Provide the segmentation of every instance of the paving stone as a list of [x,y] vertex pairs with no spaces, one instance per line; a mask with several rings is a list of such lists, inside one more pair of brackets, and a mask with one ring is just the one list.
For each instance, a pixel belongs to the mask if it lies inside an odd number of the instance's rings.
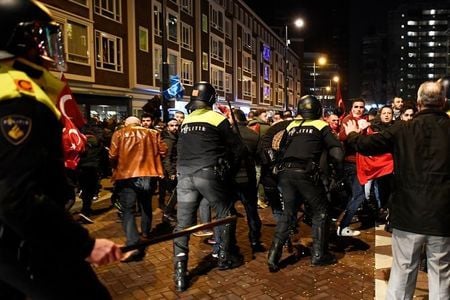
[[[198,266],[211,251],[212,247],[204,243],[204,238],[194,237],[190,238],[190,257],[188,268],[192,275],[191,284],[186,292],[176,292],[173,283],[172,242],[168,241],[151,246],[147,250],[147,254],[143,261],[128,263],[118,263],[94,269],[110,291],[114,300],[119,299],[129,300],[138,299],[267,299],[374,299],[374,246],[375,240],[374,229],[363,230],[360,238],[338,239],[332,236],[330,243],[331,249],[337,256],[339,261],[336,265],[323,267],[313,267],[310,263],[310,257],[303,254],[311,242],[311,230],[309,226],[301,223],[299,233],[295,238],[294,243],[300,249],[297,255],[291,254],[283,250],[283,267],[278,273],[269,273],[267,265],[267,252],[252,254],[248,239],[248,229],[245,217],[239,217],[237,225],[237,239],[245,260],[245,265],[232,270],[220,271],[213,266],[199,271]],[[114,208],[109,208],[110,203],[105,193],[100,201],[94,202],[94,209],[105,209],[102,214],[94,217],[95,224],[85,225],[95,237],[110,238],[119,243],[124,244],[125,240],[121,223],[116,223],[117,215]],[[270,208],[258,210],[262,220],[262,240],[266,247],[270,247],[275,227]],[[161,213],[153,215],[153,228],[161,223]],[[242,205],[238,203],[237,209],[240,214],[246,215]],[[152,207],[157,207],[155,197]]]

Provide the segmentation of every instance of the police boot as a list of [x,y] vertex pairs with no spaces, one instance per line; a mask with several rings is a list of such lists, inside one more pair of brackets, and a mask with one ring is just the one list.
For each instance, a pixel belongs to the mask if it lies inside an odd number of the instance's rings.
[[220,230],[221,234],[218,257],[218,261],[217,265],[219,270],[223,270],[235,268],[243,264],[243,256],[239,254],[239,249],[234,242],[233,234],[232,230],[235,228],[231,224],[227,224],[222,227],[224,228]]
[[311,264],[315,266],[320,266],[333,264],[337,262],[336,257],[332,253],[328,252],[328,243],[329,223],[326,216],[317,223],[313,224],[312,232],[313,240]]
[[174,278],[175,286],[176,290],[180,292],[186,290],[188,286],[187,267],[187,261],[177,261],[175,262],[174,271]]
[[281,258],[284,243],[280,240],[279,239],[275,239],[272,243],[271,247],[269,250],[268,255],[268,259],[267,261],[270,273],[271,272],[275,272],[279,271],[279,262]]

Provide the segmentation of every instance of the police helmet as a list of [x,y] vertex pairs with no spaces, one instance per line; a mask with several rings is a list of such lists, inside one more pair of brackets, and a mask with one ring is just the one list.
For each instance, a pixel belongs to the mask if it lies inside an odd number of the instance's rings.
[[15,56],[23,57],[35,63],[42,65],[44,60],[53,64],[53,67],[61,71],[65,71],[63,36],[59,25],[54,22],[49,10],[41,3],[35,0],[0,0],[0,17],[2,26],[0,32],[0,58]]
[[200,101],[205,102],[210,106],[212,106],[216,101],[217,96],[215,88],[209,83],[204,81],[200,81],[200,82],[194,84],[190,99],[190,101]]
[[320,102],[315,96],[310,95],[306,95],[302,97],[301,97],[298,103],[297,112],[305,119],[309,119],[313,120],[321,118],[322,114],[322,106]]

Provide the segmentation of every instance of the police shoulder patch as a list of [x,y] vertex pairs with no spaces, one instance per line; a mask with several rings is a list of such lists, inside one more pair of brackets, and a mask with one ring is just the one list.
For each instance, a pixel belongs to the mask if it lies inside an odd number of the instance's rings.
[[14,145],[18,145],[24,142],[30,134],[32,126],[32,121],[30,118],[20,115],[6,115],[8,116],[3,116],[0,120],[1,133],[5,139],[9,142]]

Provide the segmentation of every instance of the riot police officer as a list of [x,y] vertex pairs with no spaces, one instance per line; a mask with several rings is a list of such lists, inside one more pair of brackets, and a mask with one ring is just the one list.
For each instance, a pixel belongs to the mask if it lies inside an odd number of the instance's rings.
[[[194,84],[190,100],[186,108],[190,113],[182,123],[177,146],[178,159],[177,164],[178,181],[177,188],[177,218],[178,222],[175,228],[175,232],[195,224],[197,219],[197,212],[201,199],[205,198],[216,212],[218,220],[228,216],[233,204],[229,192],[231,188],[230,180],[239,166],[239,159],[244,147],[238,136],[233,132],[229,122],[225,116],[211,110],[217,96],[214,88],[209,82],[199,82]],[[215,235],[219,244],[218,263],[218,268],[222,270],[238,266],[241,262],[238,258],[237,253],[233,253],[236,249],[233,227],[229,225],[215,227]],[[188,287],[187,268],[189,235],[174,239],[174,250],[175,286],[178,291],[183,291]]]
[[278,186],[281,193],[284,206],[283,213],[277,225],[268,258],[268,267],[271,272],[279,271],[279,263],[282,253],[282,248],[289,235],[289,229],[297,213],[297,209],[303,203],[308,204],[312,212],[312,230],[313,240],[311,265],[326,265],[335,263],[336,259],[334,255],[328,252],[328,237],[329,227],[328,204],[324,187],[320,178],[319,162],[323,151],[327,151],[329,156],[340,173],[342,168],[343,151],[341,145],[331,131],[327,123],[320,119],[322,115],[322,105],[314,96],[306,95],[299,100],[298,112],[303,118],[296,118],[287,126],[281,142],[277,160],[278,180]]
[[[122,255],[118,246],[111,241],[104,239],[94,239],[81,225],[74,221],[65,209],[67,190],[62,149],[62,128],[60,120],[61,114],[49,92],[56,87],[43,84],[60,81],[51,75],[45,67],[46,63],[64,63],[57,60],[65,56],[57,51],[64,50],[60,41],[62,35],[58,25],[54,23],[48,10],[37,1],[23,0],[0,1],[1,30],[0,35],[0,227],[0,299],[111,299],[108,291],[98,279],[89,263],[100,265],[120,259]],[[43,77],[45,82],[37,81]],[[50,45],[50,40],[56,43]]]

